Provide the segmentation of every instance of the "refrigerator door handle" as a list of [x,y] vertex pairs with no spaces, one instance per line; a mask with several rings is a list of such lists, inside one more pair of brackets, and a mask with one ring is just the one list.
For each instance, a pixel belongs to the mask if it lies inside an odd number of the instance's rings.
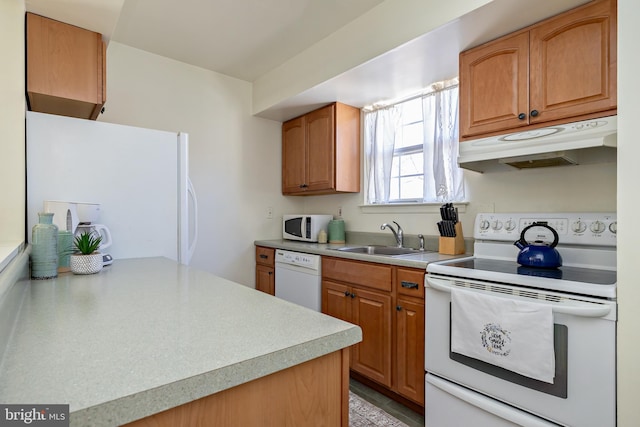
[[196,193],[192,183],[189,177],[187,177],[187,192],[190,197],[192,201],[193,209],[193,240],[189,246],[188,253],[188,263],[189,263],[194,253],[198,237],[198,205]]

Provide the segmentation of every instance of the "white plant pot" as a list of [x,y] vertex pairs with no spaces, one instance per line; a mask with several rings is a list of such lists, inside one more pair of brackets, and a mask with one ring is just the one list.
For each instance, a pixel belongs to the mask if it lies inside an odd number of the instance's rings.
[[89,255],[82,255],[72,254],[70,257],[70,267],[71,271],[75,274],[93,274],[97,273],[102,270],[103,266],[103,259],[102,254],[97,252]]

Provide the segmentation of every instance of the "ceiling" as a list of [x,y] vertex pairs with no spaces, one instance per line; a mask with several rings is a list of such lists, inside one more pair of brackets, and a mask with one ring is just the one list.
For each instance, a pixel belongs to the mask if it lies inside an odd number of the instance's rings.
[[[102,33],[104,38],[250,82],[254,81],[353,21],[387,0],[182,0],[178,2],[174,0],[25,0],[28,11]],[[454,77],[458,74],[458,53],[462,50],[489,40],[586,2],[588,0],[559,0],[540,2],[525,0],[493,0],[485,6],[390,51],[284,100],[258,113],[262,117],[283,121],[332,101],[338,101],[359,107],[408,95],[437,81]]]

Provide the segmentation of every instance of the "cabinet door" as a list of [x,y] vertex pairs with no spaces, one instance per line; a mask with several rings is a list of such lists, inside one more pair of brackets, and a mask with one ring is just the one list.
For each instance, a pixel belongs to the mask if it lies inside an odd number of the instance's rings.
[[396,353],[397,357],[396,364],[396,388],[398,393],[424,406],[424,378],[425,372],[424,368],[425,316],[425,304],[398,297],[396,309]]
[[34,111],[91,119],[96,118],[105,102],[105,50],[101,34],[27,12],[26,16],[27,72],[27,91],[30,109]]
[[380,292],[370,291],[353,287],[352,292],[355,296],[352,307],[352,322],[362,327],[363,341],[354,346],[352,354],[352,369],[387,387],[391,387],[392,372],[391,357],[391,296]]
[[464,137],[519,127],[527,125],[529,100],[528,96],[529,74],[529,35],[527,31],[512,36],[508,36],[470,50],[460,54],[460,136]]
[[303,116],[283,123],[282,138],[282,190],[283,194],[288,194],[304,192],[306,181],[305,177],[306,167],[307,152],[305,140],[305,120]]
[[256,267],[256,290],[258,290],[275,296],[275,277],[274,268],[263,265],[257,264]]
[[335,317],[348,322],[351,322],[351,291],[350,287],[330,281],[322,280],[322,313]]
[[307,158],[307,179],[308,191],[328,190],[335,189],[335,105],[330,105],[305,115],[306,122],[305,127],[308,153]]
[[559,16],[531,30],[530,71],[531,75],[530,98],[530,109],[537,110],[538,114],[530,119],[532,123],[542,122],[615,109],[617,104],[616,87],[617,60],[616,41],[617,28],[616,19],[617,14],[615,1],[600,1]]

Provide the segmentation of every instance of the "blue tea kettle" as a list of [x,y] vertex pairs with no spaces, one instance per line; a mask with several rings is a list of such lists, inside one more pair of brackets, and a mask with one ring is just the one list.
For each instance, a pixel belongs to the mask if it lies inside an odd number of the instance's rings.
[[[559,237],[555,229],[550,226],[545,222],[534,222],[522,230],[519,240],[513,243],[520,249],[517,259],[518,264],[528,267],[545,268],[556,268],[562,266],[562,258],[560,254],[555,248],[558,243]],[[529,244],[525,239],[525,232],[534,227],[543,227],[549,229],[553,234],[554,238],[553,242],[549,245],[540,240],[536,240],[533,244]]]

